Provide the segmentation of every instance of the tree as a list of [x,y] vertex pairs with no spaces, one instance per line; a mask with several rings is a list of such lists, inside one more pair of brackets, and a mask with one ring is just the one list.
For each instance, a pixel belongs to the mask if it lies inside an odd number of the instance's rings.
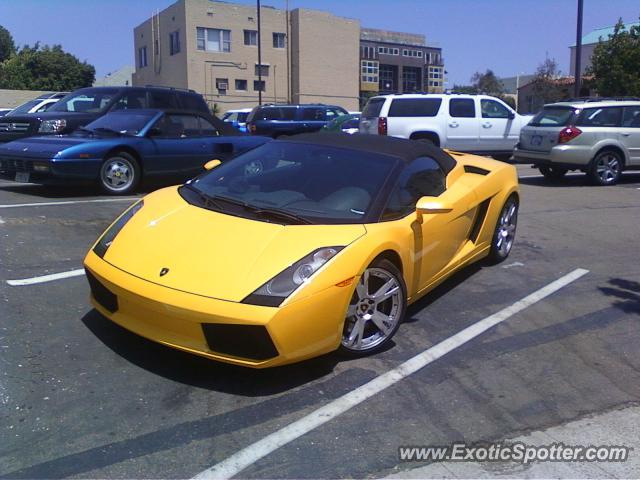
[[533,88],[533,95],[543,104],[556,102],[562,100],[567,94],[567,90],[557,81],[561,73],[558,67],[556,60],[547,58],[544,62],[539,65],[532,81],[534,83]]
[[32,47],[27,45],[23,47],[7,60],[0,64],[0,88],[57,91],[74,90],[82,87],[91,86],[95,79],[95,68],[91,65],[81,61],[71,54],[64,52],[60,45],[40,47],[38,42]]
[[453,92],[457,93],[468,94],[477,94],[479,93],[477,87],[473,85],[456,85],[454,84],[453,88]]
[[472,86],[476,89],[476,93],[479,93],[496,96],[500,96],[504,91],[502,83],[498,79],[492,70],[487,69],[485,73],[477,72],[471,77]]
[[614,28],[614,32],[606,39],[601,39],[594,49],[591,66],[586,73],[594,75],[594,85],[599,94],[603,96],[640,96],[640,25],[635,25],[626,30],[621,18]]
[[15,46],[14,41],[10,33],[7,29],[0,25],[0,64],[6,60],[15,53]]

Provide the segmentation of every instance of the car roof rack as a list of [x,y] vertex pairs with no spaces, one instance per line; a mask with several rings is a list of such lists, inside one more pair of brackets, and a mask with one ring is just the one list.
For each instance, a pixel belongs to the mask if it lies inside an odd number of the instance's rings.
[[186,88],[177,87],[164,85],[159,85],[147,84],[143,86],[146,88],[155,88],[172,90],[177,91],[182,91],[192,93],[196,93],[195,90]]
[[615,97],[599,97],[589,96],[587,97],[581,97],[571,98],[567,100],[563,100],[562,102],[583,102],[587,103],[600,102],[623,101],[640,101],[640,97],[625,96]]

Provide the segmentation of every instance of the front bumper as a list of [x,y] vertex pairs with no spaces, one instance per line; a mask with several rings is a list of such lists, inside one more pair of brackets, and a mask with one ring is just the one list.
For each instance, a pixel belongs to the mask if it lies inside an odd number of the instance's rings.
[[552,147],[550,151],[545,152],[541,151],[525,150],[516,146],[513,153],[514,159],[516,163],[520,163],[538,165],[554,165],[570,169],[584,169],[588,167],[590,161],[593,156],[592,150],[590,146],[581,146],[566,144],[568,145],[560,145]]
[[340,343],[346,310],[354,287],[331,287],[312,296],[277,307],[264,307],[221,300],[192,294],[162,286],[129,274],[107,263],[90,250],[84,264],[92,285],[91,302],[99,312],[117,324],[139,335],[165,345],[212,359],[253,368],[264,368],[296,362],[336,350]]
[[[98,158],[92,159],[60,159],[54,158],[20,157],[8,155],[0,155],[0,177],[11,180],[15,179],[17,173],[29,173],[29,182],[43,184],[59,184],[94,181],[98,178],[102,159]],[[47,171],[37,170],[34,165],[47,166]]]

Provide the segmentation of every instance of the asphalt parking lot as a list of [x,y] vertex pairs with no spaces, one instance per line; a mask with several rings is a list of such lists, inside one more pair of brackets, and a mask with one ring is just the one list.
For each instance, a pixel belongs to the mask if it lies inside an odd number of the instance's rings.
[[398,446],[497,440],[635,404],[640,400],[640,272],[637,247],[640,234],[640,174],[627,173],[617,187],[589,187],[581,174],[550,185],[529,167],[520,166],[522,200],[516,244],[510,258],[500,266],[470,266],[412,307],[391,348],[375,357],[346,361],[333,354],[297,365],[258,371],[215,363],[146,341],[109,322],[89,306],[89,288],[82,275],[28,285],[8,285],[7,280],[25,279],[80,269],[84,254],[103,229],[135,198],[109,199],[84,189],[55,190],[0,181],[0,476],[11,478],[189,478],[199,473],[479,321],[511,305],[540,288],[580,267],[589,273],[332,420],[268,454],[240,473],[243,478],[296,478],[381,477],[412,466],[398,461]]

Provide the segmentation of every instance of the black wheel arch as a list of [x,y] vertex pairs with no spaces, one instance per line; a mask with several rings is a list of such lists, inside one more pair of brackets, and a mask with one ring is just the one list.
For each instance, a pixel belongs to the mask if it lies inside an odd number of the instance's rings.
[[107,151],[103,157],[103,161],[121,152],[127,153],[135,159],[140,169],[140,173],[143,174],[144,172],[144,167],[143,163],[142,158],[138,151],[131,147],[126,145],[120,145],[114,147]]

